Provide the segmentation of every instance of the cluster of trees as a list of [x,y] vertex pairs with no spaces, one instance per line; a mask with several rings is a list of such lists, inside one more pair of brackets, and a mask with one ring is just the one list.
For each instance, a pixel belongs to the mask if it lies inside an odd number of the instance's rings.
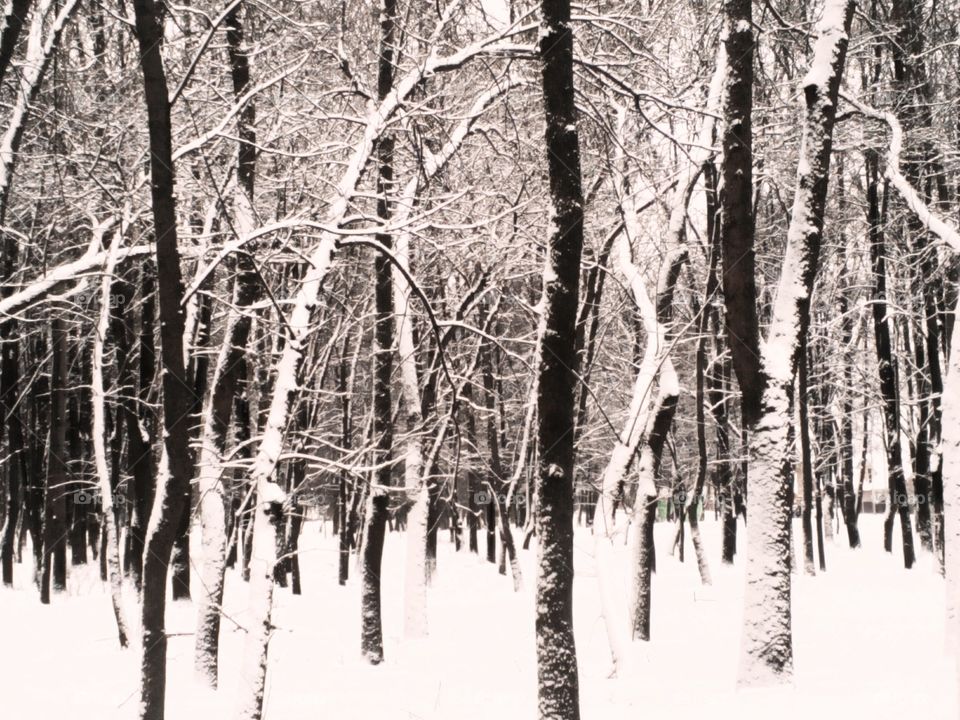
[[[223,576],[234,565],[249,582],[251,608],[237,717],[261,716],[274,588],[301,589],[297,540],[310,507],[331,520],[340,540],[339,583],[346,584],[355,553],[362,585],[361,653],[373,664],[383,660],[379,569],[387,531],[406,530],[404,621],[408,638],[428,633],[427,591],[441,530],[464,552],[480,552],[521,587],[517,548],[535,541],[540,717],[575,718],[579,713],[572,605],[574,515],[593,526],[604,614],[615,664],[625,661],[629,641],[649,639],[657,498],[673,498],[680,550],[688,526],[703,582],[710,583],[710,554],[734,562],[739,515],[749,519],[742,682],[773,682],[791,673],[790,587],[793,510],[800,508],[804,571],[824,570],[835,522],[854,548],[867,473],[888,487],[884,545],[892,552],[897,524],[906,567],[923,551],[937,556],[952,588],[960,587],[960,363],[955,318],[958,276],[958,6],[909,1],[719,2],[644,3],[492,0],[190,3],[8,0],[0,43],[3,133],[0,143],[0,391],[3,489],[2,580],[8,586],[29,546],[42,602],[66,587],[69,566],[97,560],[111,587],[121,646],[132,633],[120,597],[125,580],[139,589],[143,719],[165,715],[165,598],[190,599],[192,567],[201,575],[195,662],[199,677],[216,687]],[[634,549],[633,596],[619,598],[610,549],[627,532]],[[723,524],[723,548],[704,548],[697,527],[708,496]],[[203,557],[190,558],[189,533],[199,523]]]

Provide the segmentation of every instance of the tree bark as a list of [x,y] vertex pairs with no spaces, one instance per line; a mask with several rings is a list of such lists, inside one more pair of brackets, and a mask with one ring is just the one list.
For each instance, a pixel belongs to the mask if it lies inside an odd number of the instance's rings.
[[807,574],[814,575],[815,571],[813,552],[813,535],[812,516],[813,494],[813,473],[807,399],[808,391],[808,367],[809,361],[806,338],[802,338],[799,360],[797,392],[799,396],[797,401],[800,442],[803,504],[802,515],[802,528],[804,552],[804,569]]
[[750,440],[751,473],[749,491],[751,514],[746,573],[746,587],[739,684],[749,686],[788,681],[792,673],[793,655],[791,627],[790,531],[792,511],[789,441],[795,375],[802,341],[808,331],[810,302],[820,254],[835,116],[854,6],[853,0],[828,0],[820,23],[811,66],[803,82],[805,106],[796,190],[787,239],[787,244],[762,363],[762,413]]
[[543,350],[538,370],[538,417],[539,477],[537,492],[538,573],[536,587],[536,619],[539,719],[544,720],[579,720],[579,685],[573,625],[573,433],[575,422],[574,394],[578,361],[576,349],[576,326],[579,292],[579,277],[583,240],[583,199],[573,73],[573,44],[569,0],[542,0],[539,50],[544,107],[547,160],[552,210],[544,273]]
[[6,11],[3,20],[3,29],[0,35],[0,84],[3,80],[17,47],[24,23],[32,5],[32,0],[13,0],[6,7]]
[[99,319],[93,345],[91,365],[92,439],[102,512],[102,521],[106,539],[104,551],[110,586],[111,598],[118,634],[119,643],[122,648],[127,646],[129,633],[123,609],[122,586],[122,573],[117,532],[117,516],[114,503],[114,490],[107,464],[104,379],[103,364],[104,345],[111,318],[111,299],[112,277],[116,260],[116,252],[122,240],[124,228],[120,227],[112,240],[102,282]]
[[740,386],[743,425],[751,428],[759,417],[761,409],[762,379],[759,355],[759,328],[755,272],[752,156],[752,124],[754,43],[752,13],[752,0],[724,0],[727,71],[722,102],[724,122],[722,139],[723,157],[720,195],[722,258],[722,280],[727,331],[732,357],[733,368]]
[[[227,545],[226,518],[227,506],[224,489],[224,473],[219,465],[226,443],[236,397],[243,392],[246,382],[246,355],[252,322],[251,305],[260,298],[260,286],[254,262],[246,252],[236,257],[237,275],[233,290],[233,300],[227,319],[223,342],[211,382],[213,388],[203,413],[198,485],[203,554],[202,579],[203,591],[198,602],[194,665],[197,676],[210,687],[217,687],[220,621]],[[256,160],[255,105],[252,100],[245,104],[238,116],[237,174],[239,191],[234,196],[235,231],[241,236],[253,230],[255,221],[253,216]],[[244,43],[244,29],[238,10],[234,9],[224,18],[234,96],[238,101],[246,94],[250,81],[249,61]]]
[[[374,259],[375,293],[373,433],[376,449],[373,454],[374,464],[380,466],[375,474],[377,487],[371,490],[363,557],[361,651],[364,658],[373,665],[383,661],[380,570],[389,498],[385,491],[392,483],[391,455],[393,438],[391,389],[393,362],[393,286],[391,266],[386,256],[378,252]],[[378,67],[378,99],[383,101],[394,87],[397,0],[382,0],[380,18],[380,51]],[[388,196],[393,190],[393,159],[394,141],[391,135],[386,134],[379,138],[377,149],[377,215],[384,223],[390,218],[390,204]],[[377,239],[386,249],[392,247],[392,236],[378,233]]]
[[150,142],[151,195],[154,225],[162,372],[163,453],[157,485],[158,495],[152,509],[146,538],[143,571],[141,698],[140,720],[162,720],[164,713],[167,639],[164,624],[168,567],[182,513],[189,511],[184,501],[188,498],[192,471],[188,442],[190,401],[183,357],[184,314],[180,303],[183,293],[177,233],[171,136],[170,106],[162,55],[163,25],[155,0],[135,0],[134,7]]
[[139,351],[138,403],[134,411],[126,413],[127,427],[127,455],[133,480],[133,492],[134,500],[130,531],[130,557],[128,566],[133,575],[137,590],[142,589],[143,560],[147,527],[152,510],[155,492],[154,459],[151,443],[155,434],[156,420],[149,405],[153,399],[153,389],[156,372],[156,359],[154,329],[156,309],[155,274],[152,262],[147,261],[142,264],[140,291],[141,305]]
[[41,602],[47,605],[50,601],[51,583],[53,592],[63,592],[66,588],[66,554],[67,526],[66,522],[68,473],[66,439],[67,418],[66,405],[67,382],[66,333],[63,319],[57,315],[55,310],[50,322],[52,362],[50,388],[50,428],[47,452],[47,463],[43,526],[43,564],[41,586]]

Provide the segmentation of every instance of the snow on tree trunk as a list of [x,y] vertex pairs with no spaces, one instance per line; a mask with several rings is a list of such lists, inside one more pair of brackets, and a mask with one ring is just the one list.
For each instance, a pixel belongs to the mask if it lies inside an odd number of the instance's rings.
[[801,342],[809,324],[810,299],[819,259],[835,115],[854,6],[853,0],[828,0],[819,24],[811,67],[803,81],[805,107],[796,189],[781,276],[774,301],[772,321],[761,350],[761,368],[763,387],[760,416],[750,438],[750,512],[744,617],[738,682],[745,687],[786,681],[791,676],[793,659],[791,625],[790,530],[791,514],[790,429],[792,418],[792,392]]
[[[528,395],[527,404],[521,438],[516,455],[517,459],[514,471],[508,483],[506,507],[510,508],[521,477],[524,473],[530,445],[531,432],[537,403],[537,377],[535,376]],[[518,593],[523,586],[521,570],[515,547],[505,547],[510,565],[514,589]],[[538,331],[533,358],[532,367],[539,367],[542,338],[543,323],[538,321]],[[542,313],[543,297],[537,309]],[[501,522],[509,522],[508,518],[501,518]],[[509,543],[513,544],[513,539],[511,534]]]
[[576,349],[576,320],[579,296],[579,278],[583,239],[583,200],[573,74],[573,43],[569,0],[542,0],[539,51],[545,124],[546,152],[550,190],[550,213],[544,274],[543,347],[538,368],[538,413],[539,479],[537,490],[538,569],[536,587],[536,640],[538,675],[538,711],[540,720],[578,720],[580,715],[577,658],[573,628],[573,432],[575,421],[574,393],[578,360]]
[[286,499],[284,492],[263,473],[269,467],[272,474],[272,461],[261,447],[254,470],[256,492],[250,565],[250,599],[245,618],[246,635],[241,665],[236,709],[234,715],[239,720],[259,720],[262,715],[268,656],[269,639],[272,632],[271,616],[274,581],[274,567],[277,561],[277,539],[283,516],[282,507]]
[[[631,635],[627,618],[627,609],[620,595],[622,583],[618,581],[613,558],[613,543],[622,529],[616,528],[614,514],[617,505],[623,506],[625,478],[639,447],[650,410],[653,388],[664,339],[662,329],[656,321],[656,312],[647,292],[641,272],[631,259],[631,238],[637,237],[636,209],[631,189],[626,185],[626,173],[621,171],[615,177],[626,229],[617,239],[613,248],[614,264],[630,287],[648,338],[630,402],[624,427],[602,475],[600,492],[594,510],[595,554],[602,609],[615,670],[626,661],[626,641]],[[637,491],[638,502],[657,493],[654,483],[647,477],[645,482]]]
[[[657,493],[641,494],[639,490],[634,505],[634,514],[639,515],[640,523],[631,536],[631,554],[634,570],[633,590],[631,603],[632,637],[646,642],[651,636],[652,573],[656,566],[653,529],[658,500]],[[641,487],[653,485],[659,470],[664,446],[675,412],[679,396],[679,384],[671,359],[665,358],[660,373],[660,387],[653,412],[645,435],[646,439],[638,465],[638,481]]]
[[125,229],[122,225],[116,232],[110,246],[103,272],[100,312],[92,350],[91,374],[92,426],[92,442],[106,538],[105,552],[112,604],[121,648],[128,645],[128,628],[124,615],[122,601],[122,580],[115,508],[105,444],[106,429],[105,422],[105,400],[103,376],[104,344],[110,322],[112,277],[116,262],[116,256]]
[[[234,290],[233,302],[228,314],[224,337],[212,381],[213,389],[205,404],[198,465],[198,491],[202,545],[202,591],[198,599],[194,662],[195,671],[200,679],[211,687],[216,687],[218,682],[218,648],[226,553],[226,511],[222,480],[221,455],[224,451],[236,392],[242,380],[240,376],[251,324],[248,308],[259,294],[255,271],[246,255],[238,259],[239,273]],[[237,229],[242,232],[253,224],[252,212],[246,192],[237,192],[235,199]]]
[[[615,240],[613,250],[614,265],[627,283],[637,306],[647,339],[623,429],[602,475],[600,491],[594,510],[595,553],[603,612],[615,668],[625,657],[624,641],[630,632],[622,602],[616,597],[618,585],[612,563],[612,546],[618,531],[615,525],[614,510],[623,500],[625,480],[646,431],[653,401],[652,387],[657,379],[671,388],[678,385],[671,361],[666,357],[668,325],[658,319],[658,309],[650,299],[640,269],[632,262],[632,242],[641,237],[636,200],[628,179],[630,170],[625,151],[630,144],[626,133],[628,109],[619,107],[616,124],[618,139],[614,164],[614,188],[619,200],[624,229]],[[708,157],[714,124],[709,114],[698,135],[696,145],[671,204],[671,211],[665,244],[670,250],[663,281],[664,305],[672,304],[673,286],[687,254],[682,250],[687,206],[692,185]],[[719,100],[725,64],[721,47],[707,98],[707,110],[712,114]],[[642,474],[637,495],[639,504],[656,494],[655,475]]]
[[273,518],[274,506],[284,494],[272,479],[283,448],[284,435],[292,406],[298,393],[307,334],[312,326],[311,316],[318,297],[320,286],[332,264],[333,242],[326,237],[311,257],[312,262],[303,278],[294,309],[287,322],[292,334],[288,338],[276,371],[276,378],[266,425],[262,434],[252,473],[256,496],[256,510],[254,516],[249,609],[253,618],[244,651],[244,678],[240,683],[238,718],[258,718],[261,712],[264,681],[260,674],[265,674],[271,612],[273,567],[276,557],[278,522]]
[[[381,599],[381,572],[383,536],[387,519],[388,489],[392,484],[393,448],[393,414],[392,389],[394,329],[392,267],[384,253],[377,253],[373,259],[375,304],[371,376],[373,385],[372,459],[376,468],[369,480],[378,486],[371,490],[372,508],[367,520],[368,538],[363,554],[361,612],[361,636],[362,654],[373,665],[383,660]],[[380,0],[380,35],[377,83],[378,99],[382,102],[393,89],[395,69],[395,37],[397,14],[397,0]],[[376,212],[378,220],[385,224],[390,221],[394,191],[394,156],[395,138],[392,133],[385,133],[378,140],[376,150]],[[417,620],[425,620],[425,580],[420,578],[416,584],[424,590],[417,596],[422,602],[423,613],[411,621],[411,630],[425,634],[427,628],[418,626]],[[389,251],[392,247],[392,234],[378,232],[376,240]],[[411,556],[410,561],[417,562],[419,558]],[[418,522],[425,527],[425,519]],[[414,589],[408,586],[406,593]]]
[[[404,600],[404,635],[411,638],[422,637],[427,634],[426,584],[427,580],[426,551],[428,526],[427,522],[429,498],[427,484],[423,475],[423,463],[421,402],[416,362],[416,348],[413,335],[413,316],[410,310],[411,290],[404,274],[397,268],[392,269],[398,359],[405,435],[404,470],[404,486],[412,503],[407,516]],[[395,255],[398,262],[410,273],[410,233],[401,231],[396,238]],[[398,201],[398,216],[409,215],[415,199],[405,192]],[[418,184],[414,180],[414,192]]]
[[[228,313],[223,342],[213,376],[212,389],[204,409],[199,458],[198,490],[202,540],[202,591],[198,601],[194,661],[195,672],[201,681],[214,688],[218,683],[218,660],[221,605],[223,594],[226,546],[226,512],[220,463],[230,425],[235,396],[243,380],[241,376],[252,320],[248,309],[260,296],[260,283],[253,261],[244,253],[237,257],[238,274],[234,286],[233,302]],[[237,157],[238,190],[234,197],[235,229],[241,237],[253,232],[255,219],[253,206],[256,162],[255,106],[252,101],[245,106],[238,119],[239,142]],[[234,96],[239,100],[246,92],[250,83],[249,61],[244,46],[243,26],[235,8],[225,19]]]
[[378,488],[369,490],[365,515],[364,538],[361,553],[362,564],[361,581],[361,653],[366,661],[374,665],[383,661],[383,642],[380,575],[388,509],[389,498],[385,491]]

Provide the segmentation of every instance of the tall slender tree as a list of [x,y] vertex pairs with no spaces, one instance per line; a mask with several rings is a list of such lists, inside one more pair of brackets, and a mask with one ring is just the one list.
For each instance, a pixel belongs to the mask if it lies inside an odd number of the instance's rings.
[[192,471],[188,442],[191,395],[185,371],[183,350],[184,314],[181,303],[183,292],[177,233],[174,162],[172,154],[171,109],[162,54],[163,24],[160,9],[155,0],[138,0],[134,3],[136,35],[140,51],[140,64],[143,76],[150,150],[150,165],[162,370],[163,448],[157,491],[146,536],[143,569],[141,699],[140,720],[163,720],[165,704],[167,635],[164,624],[168,567],[181,516],[189,510],[189,496]]
[[761,364],[761,414],[750,440],[751,473],[749,491],[751,530],[748,536],[745,606],[739,679],[742,686],[781,682],[792,675],[793,650],[791,626],[790,525],[792,517],[790,443],[794,381],[802,342],[810,324],[810,302],[820,257],[835,117],[855,3],[851,0],[828,0],[820,21],[809,70],[801,82],[805,101],[796,189],[787,236],[787,245]]
[[[376,487],[368,494],[367,535],[363,550],[361,651],[364,657],[373,665],[383,661],[381,602],[381,563],[389,500],[386,488],[391,485],[392,468],[391,463],[393,429],[391,388],[393,367],[394,306],[392,272],[388,258],[379,252],[374,259],[375,291],[374,364],[374,412],[373,429],[376,451],[374,455],[378,469],[375,474]],[[377,98],[382,102],[393,89],[395,68],[397,0],[382,0],[380,16],[380,43],[377,82]],[[393,163],[394,141],[391,135],[385,134],[379,138],[377,149],[377,217],[385,223],[390,217],[389,195],[393,192]],[[388,233],[377,234],[378,243],[389,249],[392,245],[392,238]]]
[[576,649],[573,631],[573,432],[575,424],[574,392],[578,365],[576,335],[580,265],[583,243],[583,198],[573,72],[574,53],[569,0],[542,0],[539,52],[544,107],[546,152],[550,191],[550,222],[543,282],[544,292],[542,353],[538,370],[538,433],[539,465],[537,492],[538,573],[536,587],[536,617],[539,717],[543,720],[577,720],[579,716],[579,688]]

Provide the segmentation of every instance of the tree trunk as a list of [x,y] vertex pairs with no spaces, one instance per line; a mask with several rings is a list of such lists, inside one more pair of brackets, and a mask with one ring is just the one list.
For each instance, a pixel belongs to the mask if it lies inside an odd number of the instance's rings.
[[723,158],[720,189],[723,293],[726,311],[725,316],[733,366],[742,394],[741,404],[744,427],[752,427],[759,416],[762,387],[759,354],[759,328],[756,304],[757,296],[755,273],[753,191],[752,121],[754,44],[751,0],[727,0],[724,4],[726,28],[725,44],[727,64],[727,73],[722,102],[724,122],[722,138]]
[[[853,319],[850,307],[849,297],[852,293],[849,280],[851,271],[847,267],[847,257],[849,250],[846,237],[841,226],[840,231],[840,243],[844,250],[844,264],[842,269],[840,293],[841,343],[844,386],[841,408],[840,436],[841,480],[837,487],[841,516],[846,527],[849,547],[856,548],[860,546],[860,536],[857,522],[856,501],[853,479],[854,470],[853,451],[853,362],[851,345],[853,341]],[[844,208],[844,182],[842,156],[837,159],[837,190],[839,210],[842,216]]]
[[148,261],[143,264],[141,274],[141,321],[139,343],[139,400],[137,412],[127,412],[127,456],[132,467],[134,503],[131,529],[130,558],[129,567],[133,574],[136,587],[141,590],[142,584],[143,562],[147,525],[152,511],[155,492],[154,459],[151,444],[155,434],[156,420],[148,404],[152,399],[156,368],[156,359],[154,329],[156,300],[153,264]]
[[[89,496],[92,500],[92,494],[84,476],[83,467],[85,455],[81,433],[80,392],[73,392],[68,395],[67,406],[68,440],[67,444],[68,468],[67,475],[71,480],[69,490],[66,494],[67,539],[70,551],[70,564],[74,566],[87,563],[86,544],[86,515],[91,503],[85,502]],[[79,383],[88,384],[88,380],[84,377]],[[78,495],[77,491],[83,491],[83,495]]]
[[544,720],[579,720],[579,683],[573,627],[573,431],[575,423],[574,393],[578,363],[575,335],[579,294],[579,277],[583,238],[583,199],[573,77],[573,44],[569,0],[541,0],[542,19],[539,46],[546,131],[546,144],[552,213],[544,273],[543,350],[538,370],[538,414],[539,480],[537,490],[538,573],[536,587],[536,619],[539,719]]
[[634,511],[639,515],[640,521],[635,531],[636,535],[634,543],[636,549],[633,564],[636,569],[634,610],[633,615],[633,639],[644,641],[650,640],[652,599],[652,577],[655,567],[655,555],[654,528],[658,504],[657,496],[638,495]]
[[51,583],[54,593],[66,590],[66,545],[67,527],[66,523],[68,466],[66,460],[66,430],[68,422],[66,408],[67,379],[66,332],[63,319],[59,317],[55,309],[50,321],[52,364],[51,368],[50,401],[51,422],[47,452],[47,464],[43,527],[43,565],[41,585],[41,602],[47,605],[50,601]]
[[[25,443],[21,412],[16,406],[16,401],[19,396],[19,374],[20,340],[15,322],[11,320],[0,325],[0,350],[2,354],[0,361],[0,409],[6,421],[0,424],[0,437],[7,432],[8,461],[6,465],[6,500],[3,529],[0,535],[0,563],[2,567],[2,583],[7,586],[13,586],[13,571],[14,547],[21,503],[27,500],[28,489],[24,485]],[[0,289],[0,296],[7,297],[13,290],[11,279],[17,265],[19,250],[17,241],[12,234],[3,233],[2,285]],[[21,488],[24,496],[21,500]]]
[[[359,355],[360,338],[357,339],[357,346],[353,353],[352,358],[348,357],[349,343],[349,333],[346,334],[340,360],[339,375],[339,387],[341,407],[341,445],[346,452],[352,448],[353,423],[352,418],[352,396],[356,365]],[[340,518],[338,580],[341,587],[347,583],[349,572],[349,558],[354,529],[349,505],[348,490],[348,470],[344,469],[340,473],[338,484],[338,511]]]
[[[890,505],[884,529],[884,544],[887,551],[892,551],[892,531],[894,514],[899,512],[902,532],[905,567],[912,568],[915,558],[908,506],[906,502],[906,484],[903,471],[900,437],[900,418],[896,360],[893,351],[886,302],[886,264],[882,220],[886,213],[881,208],[878,192],[878,159],[875,153],[867,152],[867,216],[871,258],[875,284],[875,298],[872,304],[875,344],[877,349],[878,367],[881,394],[883,398],[884,426],[886,440]],[[888,196],[884,192],[884,206]]]
[[104,379],[103,366],[104,345],[111,318],[111,291],[117,251],[121,242],[125,228],[121,227],[112,240],[103,275],[98,323],[92,351],[91,372],[92,428],[92,439],[102,512],[102,522],[106,539],[104,552],[110,586],[111,598],[118,634],[119,643],[122,648],[128,645],[128,629],[123,609],[122,578],[113,487],[107,464]]
[[182,513],[189,511],[184,502],[188,496],[192,472],[189,448],[190,405],[183,356],[184,315],[181,304],[183,290],[177,236],[169,97],[161,52],[163,28],[159,10],[154,0],[136,0],[134,6],[150,141],[151,190],[155,240],[162,369],[163,453],[157,486],[158,492],[145,542],[143,573],[141,698],[140,720],[162,720],[164,713],[167,639],[164,623],[168,567]]
[[[224,471],[219,467],[232,418],[235,401],[246,385],[246,355],[252,322],[251,305],[259,299],[260,289],[256,268],[248,253],[239,253],[236,259],[238,273],[234,284],[232,305],[227,318],[223,341],[211,383],[213,388],[204,410],[199,461],[198,490],[203,552],[201,575],[203,591],[198,601],[194,664],[196,675],[210,687],[217,687],[220,621],[227,545],[226,517],[227,505],[224,490]],[[239,189],[234,198],[235,230],[240,236],[254,229],[253,207],[255,184],[255,104],[250,100],[238,115],[238,136],[237,174]],[[247,91],[250,80],[249,62],[244,45],[243,26],[235,8],[225,19],[225,23],[234,95],[239,100]]]
[[812,510],[813,498],[813,473],[807,404],[808,386],[808,354],[806,350],[807,344],[805,336],[801,341],[799,361],[797,391],[799,395],[797,402],[798,406],[798,414],[802,476],[803,507],[802,512],[802,526],[804,553],[804,569],[807,574],[814,575]]
[[803,82],[805,107],[797,182],[781,276],[775,299],[768,339],[763,348],[762,412],[750,441],[751,459],[749,497],[752,523],[748,538],[747,577],[739,684],[746,686],[785,682],[792,674],[793,653],[791,627],[790,530],[792,511],[789,441],[794,383],[800,349],[809,325],[810,300],[819,260],[835,117],[854,7],[854,0],[829,0],[820,23],[811,68]]
[[[367,520],[367,534],[363,555],[361,652],[364,658],[373,665],[383,661],[380,570],[389,499],[386,489],[391,485],[392,425],[392,406],[391,391],[393,360],[393,288],[391,264],[381,252],[374,258],[375,292],[374,367],[374,411],[373,432],[376,449],[373,455],[375,465],[380,465],[375,475],[378,487],[371,489]],[[378,66],[378,98],[382,101],[393,89],[397,0],[382,0],[380,19],[380,54]],[[383,135],[377,145],[377,216],[386,223],[390,216],[389,195],[393,188],[393,157],[394,141],[391,135]],[[388,249],[393,245],[391,235],[377,234],[377,240]]]
[[24,23],[29,13],[33,0],[12,0],[3,19],[3,29],[0,35],[0,84],[3,80],[17,47]]

